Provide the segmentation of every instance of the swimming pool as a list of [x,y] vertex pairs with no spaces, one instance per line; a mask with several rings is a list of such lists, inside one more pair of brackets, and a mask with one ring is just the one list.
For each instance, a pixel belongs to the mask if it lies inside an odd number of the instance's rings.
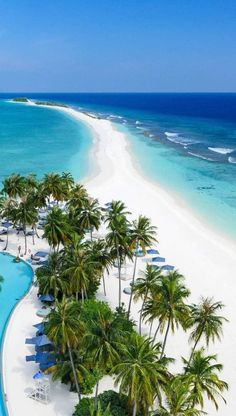
[[[2,352],[4,333],[8,320],[12,311],[21,298],[27,293],[32,282],[33,276],[33,272],[31,268],[28,264],[23,261],[19,263],[13,263],[14,257],[6,253],[0,253],[0,275],[4,278],[4,282],[1,284],[2,288],[0,295],[0,340],[1,352]],[[6,414],[3,393],[2,379],[0,376],[0,416],[5,416]]]

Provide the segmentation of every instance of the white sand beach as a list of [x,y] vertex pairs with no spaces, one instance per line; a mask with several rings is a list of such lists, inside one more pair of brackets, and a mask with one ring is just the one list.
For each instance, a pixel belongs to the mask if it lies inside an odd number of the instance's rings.
[[[147,215],[158,228],[158,249],[167,262],[173,265],[185,275],[187,284],[191,291],[191,301],[198,302],[201,295],[213,297],[217,300],[221,300],[226,306],[223,314],[229,319],[229,323],[225,324],[222,342],[211,346],[209,351],[218,354],[218,361],[225,365],[221,377],[229,383],[229,392],[225,394],[227,406],[222,402],[218,412],[209,404],[209,415],[231,416],[235,413],[236,403],[236,363],[234,356],[236,347],[236,321],[235,304],[236,284],[235,280],[236,260],[236,245],[203,225],[186,206],[178,201],[159,186],[146,179],[138,169],[131,156],[128,143],[124,134],[117,131],[111,121],[96,119],[72,109],[58,107],[58,111],[63,111],[88,125],[94,132],[94,147],[91,153],[92,176],[84,181],[92,197],[97,197],[102,204],[114,199],[122,199],[135,218],[140,214]],[[51,403],[47,405],[37,403],[27,397],[27,391],[33,384],[32,376],[37,369],[35,364],[25,362],[25,357],[30,351],[30,346],[25,346],[25,338],[34,334],[32,324],[40,320],[34,314],[39,305],[34,287],[15,309],[8,326],[4,343],[3,358],[4,390],[7,396],[8,411],[10,416],[52,415],[65,416],[70,415],[77,400],[76,395],[68,392],[66,388],[58,383],[52,385]],[[189,347],[187,335],[180,331],[168,339],[166,354],[173,357],[188,356]],[[108,301],[113,308],[117,307],[118,293],[118,279],[114,276],[116,269],[106,280]],[[140,304],[136,303],[132,309],[132,317],[137,320]],[[101,383],[100,391],[111,387],[109,377]],[[17,239],[13,237],[10,244],[11,251],[16,255]],[[37,239],[37,248],[46,248],[46,242]],[[122,292],[122,301],[128,304],[129,297]],[[144,269],[146,263],[139,259],[138,264],[140,269]],[[129,281],[122,282],[123,288],[129,286]],[[104,298],[101,287],[100,297]],[[175,366],[179,368],[180,363],[178,361]]]

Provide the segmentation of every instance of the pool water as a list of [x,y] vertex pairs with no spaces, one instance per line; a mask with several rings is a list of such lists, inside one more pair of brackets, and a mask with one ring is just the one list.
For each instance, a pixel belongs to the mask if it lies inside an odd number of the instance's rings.
[[[27,292],[32,282],[33,276],[33,272],[30,266],[23,261],[19,263],[14,263],[13,261],[14,257],[6,253],[0,253],[0,275],[5,279],[1,285],[2,289],[0,293],[0,338],[1,352],[2,352],[4,332],[9,318],[12,311],[15,306],[19,301]],[[4,403],[2,383],[2,378],[0,383],[0,416],[5,416],[6,412]]]

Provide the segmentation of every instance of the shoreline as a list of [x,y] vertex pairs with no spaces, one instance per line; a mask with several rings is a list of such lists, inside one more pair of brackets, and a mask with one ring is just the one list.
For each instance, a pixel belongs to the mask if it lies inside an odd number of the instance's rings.
[[[160,253],[166,257],[166,262],[174,265],[186,278],[186,283],[192,293],[190,301],[198,302],[200,295],[213,296],[216,301],[221,300],[226,306],[223,314],[231,321],[224,328],[224,335],[222,342],[210,346],[209,352],[218,354],[218,361],[224,364],[224,370],[221,377],[230,384],[230,389],[226,396],[228,405],[220,404],[218,416],[232,416],[236,405],[236,399],[233,394],[236,389],[236,384],[234,364],[234,352],[236,345],[236,324],[234,291],[236,287],[234,276],[236,268],[236,260],[234,245],[227,242],[200,223],[196,217],[190,211],[179,205],[174,197],[157,185],[152,183],[137,170],[129,150],[129,145],[124,134],[115,129],[113,123],[107,120],[93,118],[88,115],[72,109],[56,107],[49,107],[65,112],[88,125],[95,135],[91,158],[97,166],[97,173],[89,175],[82,181],[92,196],[98,198],[101,203],[105,203],[112,199],[122,199],[135,218],[140,214],[148,216],[154,225],[158,226],[158,246]],[[4,346],[9,357],[14,354],[12,368],[5,368],[12,382],[9,386],[16,407],[23,402],[22,413],[26,416],[33,414],[38,415],[43,408],[29,399],[15,395],[16,382],[13,378],[14,369],[18,362],[16,355],[21,353],[13,350],[10,341],[17,337],[18,342],[23,343],[26,335],[30,335],[30,323],[35,322],[35,315],[28,316],[28,310],[35,311],[35,299],[31,299],[32,303],[31,307],[24,301],[19,302],[21,308],[9,323],[11,335]],[[187,345],[188,341],[185,333],[179,331],[176,335],[171,336],[167,348],[167,355],[174,356],[186,356],[188,349]],[[118,281],[114,269],[106,280],[107,294],[105,299],[100,287],[98,295],[100,299],[107,301],[113,309],[117,306],[117,299]],[[43,407],[45,416],[54,414],[65,416],[70,413],[58,409],[63,397],[67,402],[69,407],[74,400],[69,392],[60,386],[56,404],[58,412],[52,413],[52,407]],[[23,362],[21,367],[23,382],[27,384],[32,373],[30,364]],[[140,302],[132,306],[132,318],[137,320]],[[211,405],[205,407],[211,416],[216,414]],[[34,250],[41,248],[47,243],[40,239],[38,246],[34,246]],[[129,297],[122,292],[122,300],[127,307]],[[138,259],[138,269],[144,269],[145,265],[142,259]],[[123,281],[122,289],[129,285],[129,281]],[[178,370],[180,363],[176,361],[174,368]],[[23,334],[22,326],[27,329],[27,333]],[[143,332],[148,331],[144,323]],[[57,390],[56,384],[52,389]]]

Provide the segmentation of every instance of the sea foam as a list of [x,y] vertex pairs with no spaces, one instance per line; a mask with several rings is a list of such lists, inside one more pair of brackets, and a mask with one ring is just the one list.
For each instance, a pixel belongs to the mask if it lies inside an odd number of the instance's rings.
[[224,155],[232,153],[234,150],[235,149],[225,148],[220,148],[208,147],[208,149],[216,153],[222,154]]

